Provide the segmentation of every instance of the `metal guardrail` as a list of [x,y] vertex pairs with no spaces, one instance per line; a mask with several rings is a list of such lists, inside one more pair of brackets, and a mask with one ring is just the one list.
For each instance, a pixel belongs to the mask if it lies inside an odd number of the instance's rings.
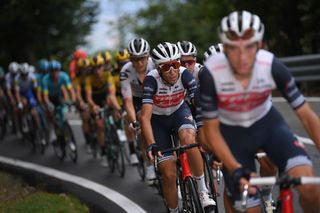
[[320,54],[312,54],[314,55],[309,55],[297,56],[280,58],[280,60],[286,64],[289,68],[295,78],[296,82],[315,81],[319,81],[320,79]]

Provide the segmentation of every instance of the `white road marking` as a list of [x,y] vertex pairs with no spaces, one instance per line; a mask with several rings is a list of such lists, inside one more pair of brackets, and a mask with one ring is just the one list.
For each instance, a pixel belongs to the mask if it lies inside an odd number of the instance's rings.
[[68,123],[71,125],[76,125],[77,126],[82,125],[82,120],[78,119],[70,119],[69,121],[68,119]]
[[115,203],[127,212],[134,213],[146,213],[146,211],[137,204],[132,201],[128,198],[121,194],[105,186],[81,177],[73,175],[50,168],[39,165],[10,158],[0,156],[0,162],[11,165],[20,167],[26,169],[31,170],[51,176],[61,180],[73,183],[85,188],[90,189],[103,196]]

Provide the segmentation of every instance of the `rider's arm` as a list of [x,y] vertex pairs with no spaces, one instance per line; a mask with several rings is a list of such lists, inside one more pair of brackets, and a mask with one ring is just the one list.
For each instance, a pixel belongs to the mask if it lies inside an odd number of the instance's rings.
[[296,85],[294,79],[291,74],[291,73],[285,65],[277,59],[275,58],[272,65],[272,75],[275,81],[278,88],[294,110],[311,138],[316,144],[317,147],[320,151],[320,122],[318,117],[314,111],[313,111],[308,103],[306,103],[305,99]]
[[108,104],[116,110],[120,111],[121,109],[121,108],[116,98],[116,89],[113,79],[112,75],[108,76],[108,80],[109,84],[108,89]]
[[92,107],[94,107],[96,105],[93,100],[92,97],[92,92],[91,81],[91,77],[89,77],[86,79],[85,86],[86,98],[88,102],[88,104]]
[[12,86],[11,83],[10,73],[8,73],[5,78],[6,82],[6,88],[7,94],[10,100],[11,104],[13,104],[15,99],[14,98],[14,94],[12,94],[12,88],[13,84]]
[[20,94],[19,79],[17,75],[14,81],[15,95],[15,97],[18,103],[21,103],[22,100]]
[[42,90],[44,103],[47,107],[48,106],[50,102],[49,97],[48,81],[48,76],[46,75],[43,79],[42,86]]
[[136,117],[135,110],[133,105],[132,92],[131,88],[129,75],[127,71],[125,70],[125,66],[121,71],[120,73],[121,87],[121,93],[123,97],[124,103],[124,108],[128,115],[129,121],[131,122],[136,121],[137,118]]
[[72,102],[75,102],[76,98],[75,100],[75,94],[69,77],[65,72],[64,74],[64,85],[67,91],[68,91],[68,95],[71,99]]
[[204,128],[204,134],[207,142],[210,149],[222,162],[229,172],[229,173],[233,173],[234,170],[242,166],[240,163],[236,161],[235,157],[233,156],[224,139],[220,132],[220,122],[218,116],[218,102],[214,84],[213,78],[209,72],[209,71],[205,69],[202,74],[200,80],[200,102],[202,109],[202,113],[204,121],[203,130]]
[[146,76],[144,83],[143,98],[142,103],[141,120],[141,124],[142,132],[146,140],[147,146],[153,143],[155,143],[154,137],[151,124],[151,120],[153,105],[153,97],[155,93],[157,90],[157,85],[156,81],[153,77],[149,76]]
[[187,94],[189,99],[194,106],[194,99],[195,91],[197,86],[196,81],[192,74],[186,69],[182,74],[181,79],[184,87],[187,91]]

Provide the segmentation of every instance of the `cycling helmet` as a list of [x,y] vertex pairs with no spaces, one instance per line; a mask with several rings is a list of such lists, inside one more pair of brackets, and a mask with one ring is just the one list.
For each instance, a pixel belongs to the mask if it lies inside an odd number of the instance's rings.
[[222,53],[223,51],[223,44],[221,43],[216,44],[218,45],[211,45],[208,49],[204,54],[204,61],[212,55],[214,55],[218,53]]
[[48,70],[49,62],[45,59],[41,59],[40,61],[39,59],[38,66],[39,70],[42,71],[47,71]]
[[87,53],[85,51],[81,50],[76,50],[73,55],[74,59],[86,58],[87,57]]
[[111,61],[112,57],[110,52],[108,51],[101,53],[101,55],[105,61],[105,63],[107,63]]
[[23,63],[19,65],[19,69],[21,74],[26,75],[29,73],[29,67],[28,63]]
[[180,40],[177,44],[177,45],[179,48],[179,50],[182,56],[188,56],[190,55],[196,57],[197,53],[197,50],[194,44],[193,44],[189,41],[184,41],[180,42]]
[[29,65],[29,71],[30,73],[34,73],[35,71],[35,67],[33,65]]
[[234,11],[227,16],[222,19],[218,33],[222,43],[231,44],[236,44],[236,40],[240,38],[247,40],[251,43],[259,41],[262,41],[264,33],[264,26],[259,17],[258,16],[247,11]]
[[15,74],[19,71],[19,64],[16,62],[11,62],[8,67],[10,73]]
[[100,66],[105,64],[105,61],[101,54],[99,54],[95,56],[91,59],[91,65],[94,67]]
[[118,62],[128,61],[130,59],[130,55],[127,49],[122,49],[124,50],[120,50],[116,52],[115,56],[115,60]]
[[181,54],[180,53],[178,46],[175,44],[167,42],[164,42],[159,44],[152,50],[151,55],[151,56],[153,60],[156,65],[174,60],[180,59]]
[[49,60],[49,67],[48,65],[49,70],[53,71],[58,70],[60,71],[61,69],[61,63],[59,61],[55,60],[51,60],[50,62]]
[[81,68],[86,68],[90,66],[91,64],[91,62],[89,58],[86,58],[82,59],[78,59],[77,64],[78,67]]
[[141,57],[147,55],[149,53],[150,49],[149,43],[144,39],[142,38],[135,38],[131,40],[128,45],[128,51],[131,57]]

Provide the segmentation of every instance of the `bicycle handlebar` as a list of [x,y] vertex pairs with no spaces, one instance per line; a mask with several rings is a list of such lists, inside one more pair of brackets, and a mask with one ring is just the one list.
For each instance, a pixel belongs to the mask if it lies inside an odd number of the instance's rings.
[[182,151],[193,148],[198,147],[201,145],[194,143],[196,144],[191,144],[179,146],[167,149],[160,151],[163,155],[164,154],[176,151]]
[[[303,176],[296,178],[294,178],[286,175],[284,176],[279,178],[274,176],[270,177],[266,177],[250,178],[249,183],[250,185],[255,186],[267,186],[280,185],[280,188],[284,189],[287,188],[291,188],[299,185],[310,184],[320,184],[320,177],[311,177]],[[243,208],[246,208],[247,202],[248,192],[249,186],[247,183],[244,187],[243,192],[242,190],[241,204]]]

